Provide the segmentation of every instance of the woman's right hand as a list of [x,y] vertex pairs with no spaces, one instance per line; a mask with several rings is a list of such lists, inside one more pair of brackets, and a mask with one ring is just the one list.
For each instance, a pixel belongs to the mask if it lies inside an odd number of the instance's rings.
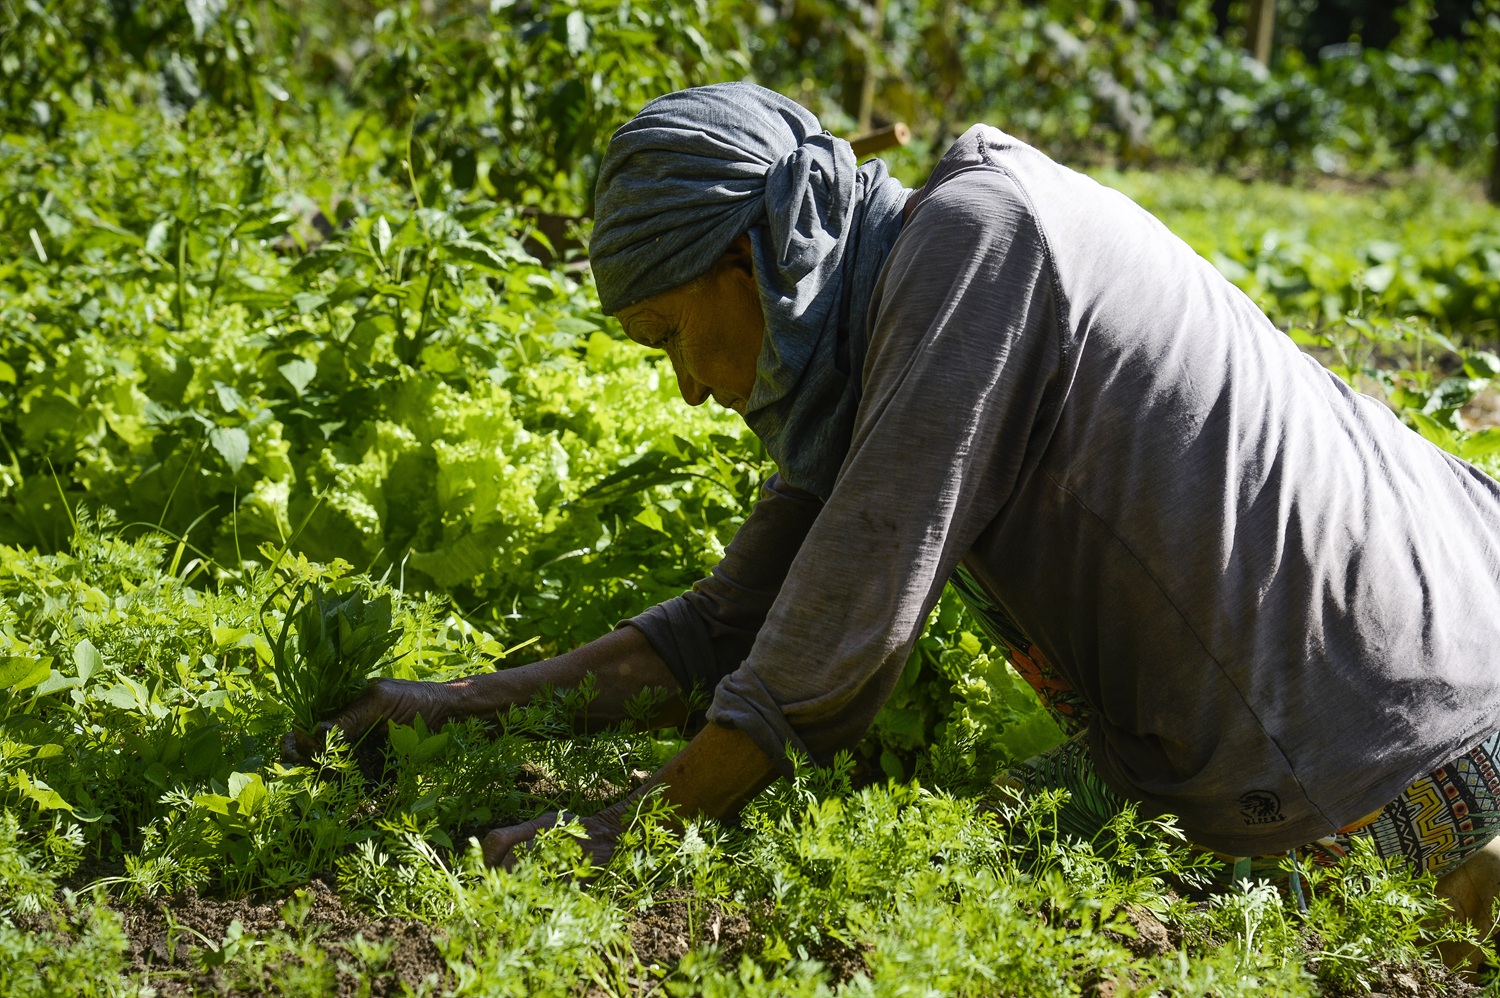
[[282,759],[291,764],[306,764],[323,751],[328,732],[337,726],[347,743],[357,742],[374,728],[383,729],[386,721],[410,725],[419,714],[429,729],[436,730],[447,722],[467,716],[456,687],[447,683],[403,680],[391,678],[379,678],[369,681],[355,701],[334,716],[319,723],[310,735],[294,729],[283,736]]

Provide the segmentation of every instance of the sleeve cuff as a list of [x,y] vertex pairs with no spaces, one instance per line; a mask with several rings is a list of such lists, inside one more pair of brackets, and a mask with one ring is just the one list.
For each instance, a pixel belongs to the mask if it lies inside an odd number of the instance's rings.
[[752,671],[742,666],[722,680],[717,687],[707,714],[708,721],[737,729],[750,737],[769,759],[778,772],[791,779],[795,769],[788,755],[789,747],[817,765],[825,765],[832,760],[815,757],[792,727],[768,691]]

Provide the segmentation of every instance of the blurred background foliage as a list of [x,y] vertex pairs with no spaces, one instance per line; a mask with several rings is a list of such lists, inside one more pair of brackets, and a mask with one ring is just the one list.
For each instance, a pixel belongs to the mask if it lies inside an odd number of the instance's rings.
[[[1065,159],[1130,164],[1188,163],[1222,170],[1367,172],[1431,163],[1478,172],[1493,154],[1500,101],[1500,0],[1417,0],[1396,4],[1351,0],[1165,0],[1159,7],[1133,0],[696,0],[656,3],[411,0],[384,5],[345,0],[189,0],[180,4],[148,0],[5,0],[0,12],[0,124],[59,136],[80,106],[154,106],[181,112],[197,106],[287,129],[292,118],[311,118],[310,139],[354,146],[366,130],[408,129],[415,172],[429,180],[566,213],[587,213],[597,159],[611,131],[652,95],[684,86],[748,76],[796,97],[844,131],[900,119],[915,128],[914,166],[926,165],[974,120],[995,123]],[[1271,6],[1275,29],[1263,65],[1245,23]],[[394,177],[403,174],[399,142],[377,166]]]

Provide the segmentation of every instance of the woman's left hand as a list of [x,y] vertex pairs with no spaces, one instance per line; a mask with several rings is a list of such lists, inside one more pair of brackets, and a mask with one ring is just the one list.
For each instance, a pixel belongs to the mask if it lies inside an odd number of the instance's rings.
[[[608,863],[639,800],[652,791],[659,792],[680,821],[708,818],[719,819],[731,814],[773,780],[776,773],[769,760],[748,735],[736,729],[709,722],[678,755],[640,787],[616,803],[581,822],[587,835],[579,843],[597,871]],[[529,821],[491,831],[481,843],[486,865],[512,869],[517,854],[539,831],[557,824],[558,812],[549,812]]]
[[[494,829],[485,836],[481,847],[486,865],[512,869],[526,845],[542,830],[556,827],[560,813],[553,811],[516,825]],[[624,830],[624,818],[629,797],[590,817],[577,819],[587,833],[585,838],[577,840],[584,853],[590,860],[594,871],[602,870],[609,862]]]

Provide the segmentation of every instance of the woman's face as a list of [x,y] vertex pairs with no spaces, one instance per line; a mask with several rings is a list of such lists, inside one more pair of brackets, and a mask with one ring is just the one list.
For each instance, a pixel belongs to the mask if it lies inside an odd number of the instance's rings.
[[699,278],[621,310],[617,315],[629,337],[641,345],[664,350],[672,363],[683,399],[695,407],[710,398],[742,415],[753,387],[764,334],[764,318],[753,267],[749,236],[744,235],[732,245],[709,272]]

